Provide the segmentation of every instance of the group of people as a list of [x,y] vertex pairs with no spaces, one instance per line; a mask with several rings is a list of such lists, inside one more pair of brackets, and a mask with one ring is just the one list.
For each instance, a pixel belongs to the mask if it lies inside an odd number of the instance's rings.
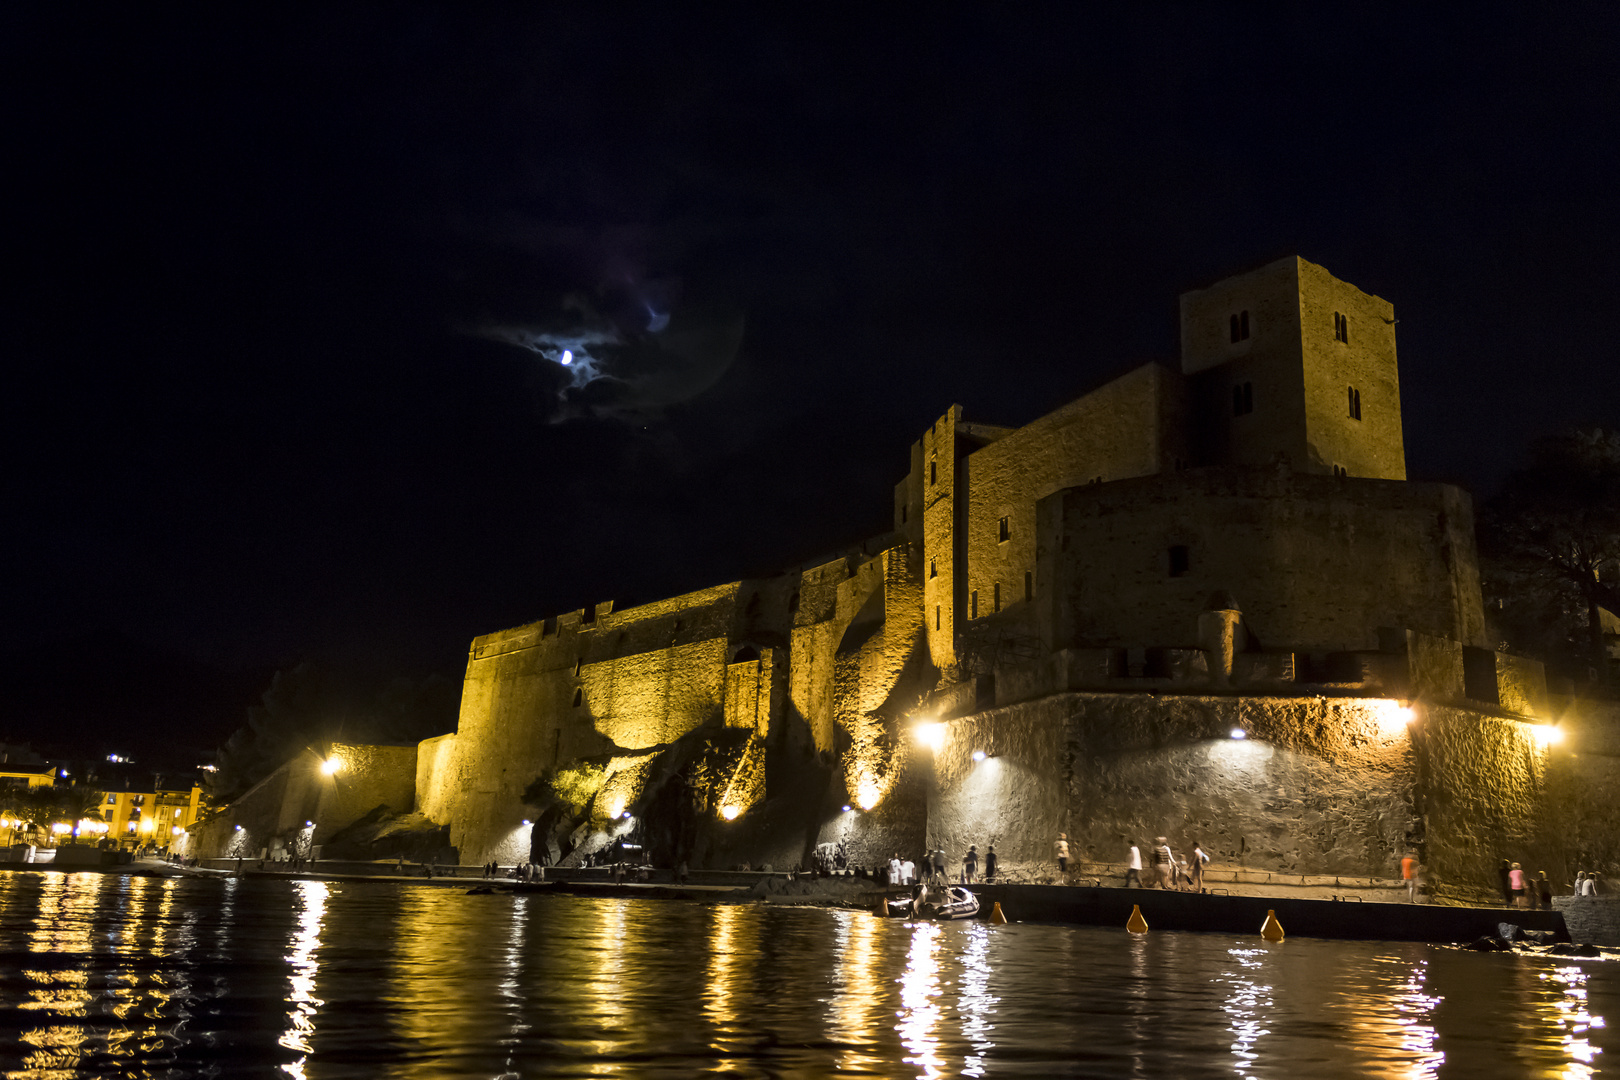
[[[1142,851],[1134,839],[1127,841],[1125,887],[1150,887],[1154,885],[1162,889],[1200,893],[1204,891],[1203,876],[1210,857],[1198,841],[1194,840],[1184,858],[1179,858],[1164,835],[1155,838],[1148,858],[1153,871],[1148,881],[1142,879],[1144,867]],[[1066,850],[1066,838],[1060,833],[1059,845]],[[1059,858],[1060,868],[1066,860]]]
[[[1522,869],[1520,863],[1503,858],[1498,871],[1504,906],[1526,909],[1551,909],[1554,887],[1545,871],[1539,871],[1533,876]],[[1596,896],[1603,892],[1600,872],[1579,871],[1572,886],[1572,896]]]
[[[911,886],[926,882],[943,883],[948,881],[946,856],[943,849],[934,849],[923,853],[920,865],[909,858],[904,858],[897,852],[892,855],[887,865],[888,882],[892,885]],[[957,880],[959,884],[972,884],[980,881],[980,857],[976,845],[971,845],[963,857]],[[993,883],[998,870],[998,858],[993,845],[988,845],[983,858],[983,882]]]
[[[544,870],[539,864],[532,862],[523,862],[513,866],[507,875],[516,880],[526,882],[544,880]],[[492,861],[483,865],[483,877],[487,879],[499,878],[503,876],[501,867],[497,861]]]

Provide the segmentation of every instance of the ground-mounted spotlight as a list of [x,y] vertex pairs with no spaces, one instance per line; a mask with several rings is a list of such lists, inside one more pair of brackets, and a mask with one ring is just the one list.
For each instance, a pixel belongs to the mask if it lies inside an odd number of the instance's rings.
[[627,820],[631,819],[632,815],[631,811],[625,809],[620,815],[621,819]]
[[852,811],[852,807],[849,803],[842,806],[842,812],[848,813]]
[[533,824],[530,819],[521,819],[521,827],[529,827]]
[[975,750],[972,754],[972,760],[976,762],[983,762],[986,758],[986,753],[982,750]]
[[308,828],[315,828],[315,823],[310,820],[306,820],[305,827]]
[[235,826],[235,832],[239,832],[243,831],[243,827],[240,825]]
[[1563,739],[1564,734],[1560,728],[1551,724],[1544,724],[1540,725],[1533,725],[1531,730],[1538,747],[1543,748],[1560,743]]
[[733,821],[740,815],[740,808],[735,805],[728,804],[722,807],[720,811],[721,817],[727,821]]
[[329,776],[334,775],[344,767],[344,761],[339,757],[334,756],[323,761],[321,766],[321,770],[324,774]]
[[1247,738],[1247,732],[1241,728],[1232,728],[1228,736],[1234,740],[1243,740]]

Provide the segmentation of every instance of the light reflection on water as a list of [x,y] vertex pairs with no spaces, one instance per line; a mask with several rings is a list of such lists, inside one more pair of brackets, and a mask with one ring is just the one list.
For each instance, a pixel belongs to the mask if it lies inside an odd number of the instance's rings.
[[709,1072],[755,1077],[886,1076],[1387,1077],[1596,1077],[1613,1051],[1605,1018],[1620,1006],[1620,964],[1477,954],[1405,944],[1293,940],[1271,947],[1254,938],[1044,926],[908,923],[851,911],[556,896],[466,895],[460,888],[256,880],[181,880],[0,872],[0,1022],[14,1038],[0,1043],[0,1075],[38,1077],[245,1075],[409,1078],[555,1076],[683,1077]]

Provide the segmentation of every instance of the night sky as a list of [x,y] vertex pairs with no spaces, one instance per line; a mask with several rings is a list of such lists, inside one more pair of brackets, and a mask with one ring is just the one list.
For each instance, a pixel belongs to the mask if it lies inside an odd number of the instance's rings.
[[229,730],[273,669],[308,658],[337,671],[460,674],[471,637],[600,600],[629,604],[792,565],[884,529],[912,440],[953,402],[986,423],[1022,424],[1147,359],[1176,364],[1178,293],[1293,252],[1396,305],[1409,475],[1457,481],[1486,496],[1532,437],[1577,425],[1620,425],[1615,353],[1620,222],[1620,23],[1609,6],[1470,8],[1468,21],[1363,5],[1255,20],[1222,7],[1161,8],[1109,25],[1086,5],[912,14],[887,22],[808,7],[801,22],[756,8],[700,19],[667,6],[221,8],[13,5],[0,18],[6,205],[5,374],[0,736],[44,738],[44,722],[147,723],[159,698],[186,731]]

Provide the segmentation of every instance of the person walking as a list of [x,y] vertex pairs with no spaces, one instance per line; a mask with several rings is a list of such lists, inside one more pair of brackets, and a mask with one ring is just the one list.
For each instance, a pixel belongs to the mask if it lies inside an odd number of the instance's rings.
[[976,850],[976,845],[971,845],[968,852],[963,858],[963,884],[971,884],[975,881],[977,870],[978,856]]
[[1055,852],[1060,874],[1066,878],[1069,855],[1069,845],[1066,834],[1061,831],[1055,845]]
[[901,883],[906,886],[910,886],[916,884],[916,870],[914,862],[908,858],[902,861],[901,868]]
[[1552,901],[1552,885],[1546,871],[1540,871],[1533,883],[1541,908],[1550,910],[1553,906]]
[[1513,897],[1510,876],[1513,864],[1508,859],[1502,859],[1498,870],[1500,891],[1503,898],[1504,906],[1509,907],[1513,906]]
[[1417,868],[1418,861],[1415,852],[1409,850],[1401,860],[1401,875],[1408,894],[1409,902],[1416,903]]
[[1142,887],[1141,877],[1142,863],[1142,856],[1136,843],[1133,838],[1128,843],[1127,863],[1125,877],[1125,887],[1131,887],[1134,881],[1135,887]]
[[888,864],[888,883],[892,886],[898,886],[902,884],[901,870],[902,864],[898,852],[892,854]]
[[933,853],[933,874],[942,884],[946,879],[946,857],[943,848],[936,848]]
[[1175,861],[1166,837],[1161,836],[1156,838],[1152,858],[1158,885],[1162,890],[1171,890],[1174,884],[1174,873]]
[[1209,860],[1209,856],[1205,853],[1198,842],[1194,841],[1190,858],[1188,871],[1190,891],[1197,893],[1203,893],[1203,881],[1204,869]]
[[993,883],[998,869],[998,858],[996,853],[992,844],[988,846],[985,858],[985,883]]
[[1509,885],[1511,897],[1511,906],[1518,908],[1524,908],[1528,907],[1525,876],[1518,862],[1512,862],[1509,873]]

